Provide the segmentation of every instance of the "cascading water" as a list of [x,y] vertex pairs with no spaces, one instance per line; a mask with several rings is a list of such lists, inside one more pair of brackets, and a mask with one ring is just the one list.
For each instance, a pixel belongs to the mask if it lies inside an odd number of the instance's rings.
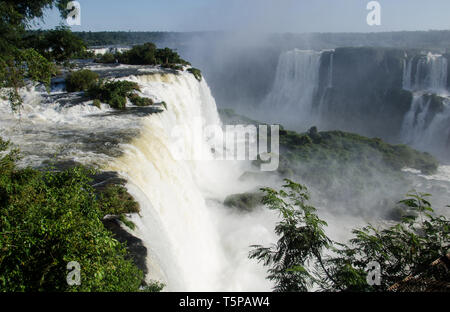
[[[413,91],[413,98],[410,111],[405,115],[401,132],[401,140],[406,143],[411,145],[418,149],[430,151],[439,156],[444,160],[448,160],[450,155],[450,115],[448,93],[447,89],[448,69],[448,61],[445,56],[429,53],[427,55],[417,56],[404,61],[403,82],[403,89]],[[431,106],[433,97],[439,101],[441,107],[432,109]]]
[[450,102],[447,98],[443,100],[443,106],[440,112],[436,113],[431,112],[430,109],[432,98],[421,94],[415,94],[413,100],[410,111],[406,115],[402,126],[401,137],[402,141],[419,149],[431,151],[435,154],[440,156],[444,159],[448,159],[448,153],[450,149]]
[[[277,120],[281,115],[285,121],[285,125],[294,127],[302,124],[306,127],[311,124],[312,120],[313,111],[312,107],[313,99],[316,93],[319,82],[319,72],[321,53],[316,51],[302,50],[295,49],[281,54],[278,65],[274,84],[270,92],[264,101],[263,108],[271,111],[271,115]],[[286,116],[291,116],[287,121]]]
[[[428,53],[427,55],[423,55],[418,57],[414,57],[405,62],[403,78],[403,87],[405,90],[420,91],[427,91],[437,93],[441,93],[446,92],[448,75],[447,71],[448,61],[446,57],[436,54]],[[414,63],[416,63],[416,67],[413,69]]]
[[[227,194],[240,192],[246,187],[237,180],[243,172],[241,167],[234,162],[204,161],[198,160],[199,149],[205,155],[211,152],[206,138],[200,137],[193,126],[194,120],[203,119],[207,125],[220,125],[215,103],[205,82],[198,83],[192,75],[167,75],[155,74],[126,78],[139,83],[144,94],[166,102],[168,108],[165,112],[147,117],[142,122],[142,135],[123,147],[124,155],[111,163],[108,168],[118,172],[129,180],[128,189],[141,205],[141,217],[134,216],[133,220],[138,225],[136,235],[142,238],[149,248],[149,279],[158,279],[167,283],[167,290],[188,291],[245,290],[270,290],[270,285],[265,279],[265,270],[248,260],[248,247],[252,241],[273,241],[274,237],[271,228],[275,219],[269,212],[259,212],[252,216],[259,221],[229,230],[228,224],[236,225],[243,222],[225,210],[214,198],[222,200]],[[181,142],[183,146],[183,160],[175,157],[173,147]],[[176,127],[182,130],[182,139],[171,137],[172,130]],[[233,235],[239,235],[242,242],[227,242]]]
[[[205,81],[199,82],[189,73],[170,74],[154,72],[150,74],[141,73],[120,78],[139,83],[142,95],[153,98],[156,103],[164,101],[167,107],[164,111],[144,116],[130,112],[118,113],[103,103],[101,109],[92,105],[92,101],[83,102],[82,98],[65,93],[47,95],[33,90],[24,91],[25,102],[20,114],[13,114],[7,101],[0,101],[0,128],[2,137],[10,139],[19,146],[25,155],[23,164],[37,167],[46,164],[47,160],[63,161],[72,160],[85,164],[95,165],[103,169],[116,171],[128,181],[127,188],[139,203],[141,210],[139,215],[129,215],[137,226],[133,234],[141,239],[148,250],[147,256],[148,280],[158,280],[164,282],[166,291],[269,291],[273,284],[266,279],[267,271],[262,265],[248,258],[251,244],[271,244],[277,240],[273,230],[277,217],[273,212],[263,209],[258,209],[251,213],[243,214],[222,204],[227,195],[254,190],[260,182],[242,182],[239,177],[250,168],[250,162],[198,160],[198,155],[210,155],[214,159],[210,146],[212,138],[204,137],[195,129],[195,120],[204,120],[205,124],[221,126],[215,102]],[[174,155],[181,143],[184,153],[182,160]],[[181,136],[171,136],[174,128],[181,130]],[[113,72],[116,68],[104,68]],[[116,70],[130,70],[122,67]]]

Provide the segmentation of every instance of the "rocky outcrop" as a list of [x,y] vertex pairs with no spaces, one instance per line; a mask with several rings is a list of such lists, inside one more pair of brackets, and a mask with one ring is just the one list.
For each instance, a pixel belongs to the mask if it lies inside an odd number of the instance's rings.
[[321,62],[319,84],[313,105],[315,109],[324,112],[321,116],[325,124],[332,125],[337,129],[356,132],[364,135],[382,137],[391,141],[396,140],[401,128],[403,118],[410,108],[412,99],[412,93],[403,89],[403,71],[405,55],[405,51],[397,49],[379,48],[339,48],[334,51],[322,53]]

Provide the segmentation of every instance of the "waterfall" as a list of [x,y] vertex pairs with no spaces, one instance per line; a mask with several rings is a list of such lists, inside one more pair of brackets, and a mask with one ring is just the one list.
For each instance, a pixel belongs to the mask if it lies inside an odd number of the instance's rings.
[[[164,283],[166,291],[270,291],[273,286],[272,282],[266,280],[267,270],[262,264],[248,258],[250,245],[259,244],[267,245],[276,241],[276,236],[273,230],[278,217],[272,210],[260,209],[245,214],[222,204],[227,195],[253,191],[255,187],[268,186],[269,181],[241,181],[240,178],[245,171],[250,171],[251,163],[244,161],[225,161],[215,160],[210,147],[217,138],[202,135],[196,126],[197,120],[203,120],[205,125],[221,125],[214,99],[205,80],[197,81],[193,75],[185,72],[176,74],[157,73],[145,74],[145,68],[138,73],[120,79],[138,82],[142,96],[152,98],[155,103],[165,102],[167,107],[162,112],[148,115],[135,114],[133,109],[119,112],[102,103],[100,109],[78,94],[60,93],[48,94],[33,89],[23,90],[25,102],[19,115],[12,113],[8,102],[0,99],[0,135],[16,144],[24,154],[23,164],[35,167],[45,166],[48,161],[73,161],[107,170],[116,171],[127,180],[127,189],[140,205],[140,213],[128,215],[137,227],[131,233],[142,240],[147,249],[147,281],[158,280]],[[205,155],[210,155],[211,160],[198,160],[199,149]],[[175,155],[180,144],[184,153],[181,160]],[[182,130],[175,136],[173,129]]]
[[328,88],[332,88],[333,86],[333,74],[334,58],[334,54],[332,51],[330,54],[329,75],[328,73]]
[[448,159],[450,148],[450,99],[444,99],[442,111],[436,113],[430,112],[431,98],[420,94],[415,94],[412,103],[411,108],[405,116],[402,126],[401,135],[401,140],[406,143],[411,145],[415,148],[431,152],[445,159]]
[[316,51],[302,50],[295,49],[281,54],[278,65],[274,84],[270,92],[264,101],[262,107],[271,111],[270,115],[276,115],[275,120],[281,116],[284,121],[287,115],[291,118],[285,122],[287,126],[297,126],[305,122],[307,127],[311,122],[313,99],[316,93],[319,82],[319,72],[321,53]]
[[[413,92],[413,98],[409,112],[405,115],[400,136],[403,143],[409,144],[418,149],[428,151],[446,160],[449,159],[450,148],[449,144],[450,124],[450,119],[448,104],[449,103],[447,86],[448,72],[448,61],[446,57],[437,54],[427,53],[429,54],[417,56],[404,60],[403,81],[403,89],[408,90]],[[430,107],[432,99],[431,95],[437,95],[442,97],[443,105],[443,109],[436,111],[430,111]]]
[[407,90],[411,90],[412,88],[412,65],[413,61],[412,59],[410,60],[404,59],[403,66],[404,70],[403,71],[403,89]]
[[[403,86],[404,90],[420,91],[427,91],[439,93],[446,92],[448,75],[448,61],[446,57],[436,54],[429,53],[426,55],[417,56],[404,61]],[[416,63],[416,67],[413,76],[413,64]]]
[[[141,216],[133,216],[132,220],[138,225],[135,235],[143,239],[149,249],[149,279],[161,280],[166,283],[168,291],[269,290],[271,286],[265,279],[265,270],[248,259],[249,245],[261,241],[273,241],[274,237],[271,229],[275,219],[270,212],[259,212],[251,216],[252,220],[231,214],[216,201],[229,194],[242,192],[246,188],[238,179],[243,172],[239,165],[233,162],[207,161],[196,160],[196,154],[200,148],[205,153],[211,153],[207,139],[200,137],[193,125],[194,120],[201,118],[209,125],[220,125],[215,102],[205,81],[199,83],[191,74],[175,75],[150,75],[125,78],[139,83],[144,94],[166,102],[167,110],[162,113],[149,116],[142,121],[141,135],[128,144],[123,145],[124,155],[109,164],[108,169],[116,171],[129,180],[128,189],[141,205]],[[173,153],[173,145],[182,142],[185,160],[179,160]],[[183,133],[181,138],[172,138],[171,134],[174,127],[179,127]]]

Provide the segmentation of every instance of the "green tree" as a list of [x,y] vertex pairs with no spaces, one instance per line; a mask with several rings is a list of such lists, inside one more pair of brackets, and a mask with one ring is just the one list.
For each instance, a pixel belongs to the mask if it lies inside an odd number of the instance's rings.
[[42,32],[33,32],[26,37],[27,46],[34,49],[51,61],[55,61],[60,63],[78,56],[83,56],[86,52],[87,48],[83,40],[76,35],[66,26],[60,26],[55,29]]
[[[387,291],[390,286],[420,272],[429,280],[450,282],[448,272],[427,270],[432,262],[449,252],[450,242],[450,221],[442,216],[436,216],[426,198],[428,194],[408,193],[408,198],[400,202],[408,212],[400,223],[383,229],[378,229],[371,225],[352,231],[355,235],[348,245],[334,242],[325,235],[323,228],[327,224],[317,216],[315,208],[307,204],[309,197],[306,187],[286,179],[282,190],[278,191],[268,188],[262,189],[266,194],[262,202],[270,208],[279,212],[281,219],[276,226],[275,231],[280,238],[276,245],[270,247],[254,246],[249,257],[262,261],[264,265],[269,267],[267,278],[275,282],[275,291],[307,291],[313,288],[329,291]],[[380,264],[382,272],[381,286],[370,286],[366,281],[368,266],[373,260]]]
[[66,88],[68,92],[86,91],[95,86],[99,78],[99,74],[89,70],[85,69],[70,73],[66,78]]
[[[18,150],[13,150],[4,154],[10,143],[0,140],[0,151],[4,153],[0,160],[0,291],[140,291],[144,275],[129,258],[125,246],[119,243],[103,225],[102,220],[106,214],[116,214],[136,212],[137,208],[136,203],[128,198],[123,188],[119,187],[110,188],[99,194],[92,186],[91,171],[82,167],[74,168],[60,172],[49,170],[40,171],[28,168],[22,169],[17,168]],[[69,286],[66,280],[68,272],[66,266],[70,261],[77,261],[81,268],[81,285]],[[161,290],[161,285],[157,283],[146,286],[143,290],[152,291]]]
[[0,96],[9,100],[13,110],[23,103],[18,90],[25,85],[25,80],[28,79],[44,83],[49,86],[51,76],[55,73],[55,69],[51,62],[33,48],[27,45],[25,38],[27,28],[35,21],[43,18],[44,10],[49,8],[56,7],[60,10],[62,16],[66,16],[67,12],[66,7],[68,0],[6,0],[0,2],[0,30],[2,34],[0,38]]

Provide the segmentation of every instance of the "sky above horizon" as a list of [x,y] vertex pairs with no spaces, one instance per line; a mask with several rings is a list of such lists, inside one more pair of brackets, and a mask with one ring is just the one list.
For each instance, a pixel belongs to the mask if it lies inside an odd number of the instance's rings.
[[[381,6],[381,26],[369,26],[365,20],[369,12],[366,7],[370,0],[132,0],[128,1],[118,0],[78,0],[81,6],[81,26],[71,26],[72,31],[219,31],[236,31],[240,30],[256,32],[290,32],[294,33],[317,32],[368,32],[412,30],[450,30],[450,0],[378,0]],[[45,23],[41,22],[33,28],[49,29],[64,23],[56,10],[48,10],[45,15]]]

